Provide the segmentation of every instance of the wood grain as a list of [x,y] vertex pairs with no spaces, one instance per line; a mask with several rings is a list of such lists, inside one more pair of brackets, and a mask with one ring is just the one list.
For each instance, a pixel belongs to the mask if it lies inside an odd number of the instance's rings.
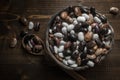
[[[114,46],[111,53],[110,53],[104,61],[99,64],[98,64],[93,68],[82,71],[77,71],[77,72],[62,70],[56,66],[54,66],[48,65],[44,58],[44,56],[37,56],[31,55],[26,53],[22,47],[21,43],[21,39],[19,36],[20,32],[24,27],[19,23],[18,19],[13,21],[7,21],[6,23],[10,25],[11,26],[13,31],[15,32],[17,36],[18,42],[17,46],[14,48],[13,49],[9,48],[9,39],[7,38],[3,38],[6,36],[1,36],[0,34],[0,80],[75,80],[80,80],[84,79],[89,80],[120,80],[120,75],[119,77],[120,69],[120,53],[119,55],[120,49],[120,29],[119,25],[120,21],[120,14],[116,16],[111,16],[113,15],[109,14],[109,8],[113,6],[115,6],[119,8],[120,10],[120,0],[48,0],[18,0],[11,0],[11,2],[9,8],[7,8],[7,10],[2,9],[1,11],[4,12],[15,14],[19,16],[24,15],[30,20],[28,21],[35,21],[33,22],[39,21],[41,25],[41,28],[39,32],[31,32],[37,34],[45,43],[45,35],[47,26],[51,16],[62,9],[71,5],[79,5],[94,6],[100,13],[105,14],[113,27],[115,32],[115,41]],[[80,76],[85,76],[83,77]]]

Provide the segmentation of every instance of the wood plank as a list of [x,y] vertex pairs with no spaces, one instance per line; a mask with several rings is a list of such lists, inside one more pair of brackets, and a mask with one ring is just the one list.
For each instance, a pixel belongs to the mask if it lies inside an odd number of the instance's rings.
[[46,33],[46,29],[48,26],[48,20],[49,22],[51,16],[53,15],[57,12],[69,6],[70,5],[78,5],[82,4],[88,6],[95,6],[98,11],[103,14],[105,14],[113,27],[115,32],[115,43],[114,47],[111,52],[104,61],[97,65],[93,68],[90,68],[86,70],[74,72],[74,71],[59,70],[57,66],[51,67],[50,67],[47,65],[45,65],[45,61],[43,56],[34,56],[26,53],[21,47],[21,39],[19,38],[19,34],[23,27],[21,27],[18,21],[9,21],[9,26],[10,24],[17,35],[18,39],[18,45],[13,49],[9,48],[7,40],[8,39],[4,40],[1,36],[0,39],[0,80],[4,80],[2,79],[9,80],[7,79],[15,80],[19,79],[23,80],[26,78],[23,76],[27,76],[27,79],[34,80],[74,80],[72,79],[79,80],[84,80],[82,79],[91,80],[120,80],[120,75],[119,77],[120,69],[120,63],[119,65],[120,60],[119,57],[120,57],[119,53],[120,49],[120,29],[119,25],[120,21],[120,15],[116,16],[112,16],[108,13],[111,6],[115,6],[119,8],[120,10],[120,0],[59,0],[61,1],[55,0],[22,0],[20,1],[16,0],[12,0],[11,4],[8,11],[7,12],[13,13],[19,15],[25,15],[29,20],[30,21],[39,21],[41,25],[41,28],[39,32],[34,32],[32,33],[38,34],[41,39],[45,42],[45,37],[46,36],[42,35]]

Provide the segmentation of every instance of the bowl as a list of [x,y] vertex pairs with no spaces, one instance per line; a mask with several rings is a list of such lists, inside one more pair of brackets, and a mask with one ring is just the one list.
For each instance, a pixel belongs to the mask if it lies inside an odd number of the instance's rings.
[[114,31],[112,27],[105,16],[100,13],[96,11],[94,7],[78,6],[70,6],[58,12],[52,16],[49,22],[46,33],[46,55],[49,55],[49,59],[50,58],[59,66],[66,69],[71,70],[83,70],[90,67],[94,67],[96,63],[97,64],[101,62],[101,61],[105,59],[105,58],[112,49],[114,42]]
[[[43,42],[37,35],[33,34],[26,34],[22,39],[22,45],[25,50],[29,53],[35,55],[41,55],[43,52],[44,47]],[[36,40],[37,37],[37,42]],[[35,41],[36,41],[36,42],[35,43]]]

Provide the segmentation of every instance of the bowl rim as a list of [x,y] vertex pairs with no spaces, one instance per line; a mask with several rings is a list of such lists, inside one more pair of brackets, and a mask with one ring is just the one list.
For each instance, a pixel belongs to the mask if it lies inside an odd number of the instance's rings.
[[[35,55],[41,55],[44,49],[44,45],[43,42],[39,36],[35,34],[26,34],[22,39],[22,45],[25,50],[29,53]],[[38,36],[39,39],[42,44],[43,48],[43,50],[38,53],[32,52],[33,51],[29,52],[25,47],[24,41],[25,37],[30,36],[28,35]]]
[[[63,11],[69,8],[67,7],[63,9],[54,14],[50,19],[48,23],[48,26],[46,31],[47,31],[45,36],[46,38],[45,47],[46,45],[46,52],[54,61],[57,65],[63,68],[70,70],[78,70],[76,71],[81,70],[83,70],[89,67],[86,65],[79,67],[77,67],[73,68],[75,67],[70,67],[66,65],[57,59],[53,53],[51,51],[49,47],[49,39],[48,41],[49,36],[48,33],[49,35],[49,30],[52,25],[53,21],[57,15],[58,15]],[[109,24],[111,29],[113,33],[112,38],[113,36],[112,43],[112,47],[114,43],[114,31],[112,27],[109,23],[108,21],[108,25]],[[84,7],[88,9],[89,9],[89,7],[81,5],[79,6],[71,6],[74,7]],[[99,15],[99,14],[97,11],[96,13]],[[109,53],[111,50],[110,48],[110,50]],[[101,14],[101,13],[100,12],[100,14]]]

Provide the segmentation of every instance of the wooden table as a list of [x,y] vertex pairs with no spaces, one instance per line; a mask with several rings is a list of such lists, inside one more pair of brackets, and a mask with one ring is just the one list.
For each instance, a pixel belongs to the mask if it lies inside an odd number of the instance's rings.
[[[4,36],[0,35],[0,80],[72,80],[76,79],[77,80],[82,80],[79,78],[81,78],[80,74],[87,80],[120,80],[120,53],[119,55],[120,47],[120,29],[119,25],[120,21],[120,15],[114,16],[108,13],[110,7],[115,6],[119,8],[120,10],[120,0],[58,0],[32,0],[11,0],[9,7],[5,8],[0,8],[0,13],[8,13],[12,15],[16,15],[17,16],[16,19],[12,20],[9,20],[7,23],[10,25],[17,35],[18,43],[16,47],[12,49],[8,47],[8,39],[6,38],[2,38],[6,36]],[[28,54],[22,49],[21,42],[21,38],[19,38],[19,34],[20,32],[23,28],[24,27],[20,25],[18,21],[19,16],[24,15],[28,18],[29,21],[39,21],[41,24],[41,28],[39,32],[32,32],[38,35],[44,42],[45,40],[45,36],[44,36],[46,29],[48,25],[48,22],[51,16],[60,10],[71,5],[82,5],[90,6],[94,6],[100,13],[105,14],[113,27],[115,32],[115,42],[112,51],[104,61],[97,65],[93,68],[82,71],[74,72],[69,71],[65,72],[67,70],[62,70],[55,66],[51,66],[45,61],[44,56],[36,56]],[[68,72],[70,73],[69,75],[67,74]],[[70,75],[74,75],[75,76],[70,76]]]

